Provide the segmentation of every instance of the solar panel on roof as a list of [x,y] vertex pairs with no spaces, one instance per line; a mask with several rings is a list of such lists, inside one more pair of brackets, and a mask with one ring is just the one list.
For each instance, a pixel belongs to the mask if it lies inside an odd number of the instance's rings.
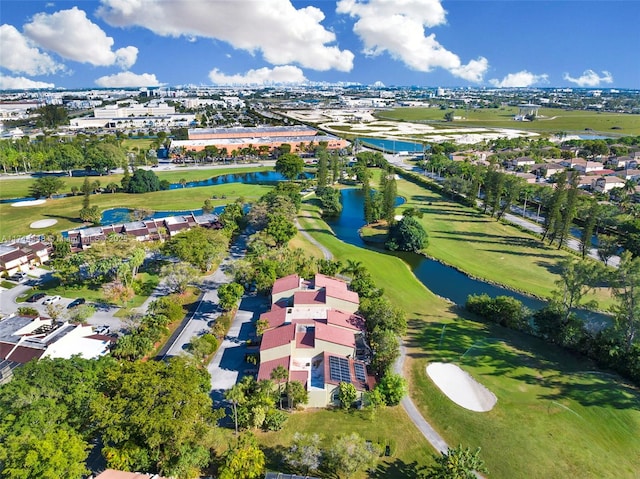
[[351,383],[351,377],[349,369],[349,364],[347,359],[331,356],[329,358],[330,375],[330,379],[334,381]]
[[354,363],[354,367],[356,379],[362,382],[366,382],[366,375],[364,365],[360,363]]

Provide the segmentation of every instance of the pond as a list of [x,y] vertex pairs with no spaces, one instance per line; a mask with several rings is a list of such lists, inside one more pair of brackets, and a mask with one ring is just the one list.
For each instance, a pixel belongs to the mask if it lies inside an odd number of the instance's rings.
[[[100,224],[105,225],[126,223],[132,221],[131,214],[134,210],[129,208],[113,208],[104,211],[101,217]],[[191,215],[189,214],[199,215],[203,214],[202,209],[193,209],[191,210],[167,211],[156,211],[145,217],[144,219],[155,219],[164,218],[170,216]],[[224,206],[219,206],[214,209],[213,213],[220,214],[224,210]]]
[[[235,183],[254,184],[270,184],[285,181],[286,177],[275,171],[262,171],[260,172],[253,172],[230,174],[216,176],[205,180],[187,182],[183,185],[179,183],[173,183],[169,186],[171,190],[175,189],[201,187]],[[306,179],[312,176],[305,173]]]
[[[529,308],[535,310],[542,308],[547,303],[541,300],[509,290],[505,288],[472,278],[454,268],[415,253],[388,253],[395,255],[405,261],[411,268],[414,274],[430,291],[459,305],[464,305],[469,294],[486,294],[492,297],[504,295],[516,298]],[[363,195],[361,189],[344,189],[341,193],[342,212],[340,216],[327,221],[339,239],[347,243],[361,247],[367,247],[359,235],[358,230],[365,224],[363,210]],[[607,315],[581,310],[577,313],[584,320],[594,325],[610,322]],[[404,199],[397,204],[404,203]]]

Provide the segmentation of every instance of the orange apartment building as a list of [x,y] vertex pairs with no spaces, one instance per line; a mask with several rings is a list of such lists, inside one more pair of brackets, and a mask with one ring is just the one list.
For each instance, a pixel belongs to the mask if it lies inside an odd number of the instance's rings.
[[374,386],[376,380],[367,373],[366,364],[362,359],[367,349],[364,338],[364,319],[356,314],[359,306],[358,294],[349,290],[347,284],[340,280],[317,273],[312,281],[307,281],[294,274],[277,280],[272,287],[272,310],[261,315],[261,319],[268,321],[268,327],[263,336],[260,348],[260,363],[257,380],[269,379],[272,371],[280,365],[289,372],[288,381],[301,381],[310,396],[306,407],[323,407],[337,403],[338,386],[340,382],[348,382],[354,385],[360,396]]
[[342,149],[349,145],[346,140],[330,135],[318,135],[318,131],[310,127],[297,125],[298,126],[281,126],[221,128],[198,128],[188,130],[189,140],[174,140],[171,144],[172,149],[184,148],[185,151],[200,151],[209,146],[214,146],[219,150],[226,149],[228,156],[234,151],[239,151],[251,147],[258,149],[262,147],[267,147],[269,152],[283,144],[290,144],[293,154],[304,148],[308,148],[312,143],[316,145],[326,141],[328,149]]

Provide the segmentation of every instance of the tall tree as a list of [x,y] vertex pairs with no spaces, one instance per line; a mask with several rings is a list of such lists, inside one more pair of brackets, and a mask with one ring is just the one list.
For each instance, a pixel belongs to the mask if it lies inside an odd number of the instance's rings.
[[375,444],[367,441],[356,433],[351,433],[340,436],[332,442],[330,449],[326,451],[325,455],[328,467],[348,477],[352,476],[359,471],[371,468],[375,465],[380,452]]
[[275,382],[278,386],[278,397],[281,410],[282,408],[282,396],[283,392],[282,388],[282,384],[288,380],[289,374],[288,370],[281,365],[279,365],[271,371],[270,376],[271,380]]
[[276,160],[275,170],[280,173],[289,180],[295,180],[302,174],[304,167],[304,161],[297,154],[285,153]]
[[488,473],[483,461],[480,457],[480,448],[473,451],[469,448],[463,448],[460,444],[454,448],[449,448],[447,452],[435,457],[436,464],[429,469],[426,475],[425,479],[477,479],[476,473]]
[[237,444],[229,449],[225,456],[224,463],[219,472],[219,479],[256,479],[262,476],[265,465],[265,455],[260,449],[253,435],[249,433],[244,433],[238,440]]
[[317,471],[320,467],[322,455],[322,451],[320,447],[321,437],[317,434],[309,434],[296,432],[293,437],[291,445],[284,455],[284,460],[293,470],[307,475],[313,471]]
[[599,205],[595,200],[591,200],[589,208],[586,213],[586,218],[584,219],[583,226],[581,233],[580,244],[580,251],[582,258],[586,258],[592,246],[592,238],[596,227]]
[[574,173],[568,182],[568,187],[564,206],[561,211],[561,223],[558,241],[558,249],[560,249],[565,243],[569,236],[570,229],[576,214],[579,190],[578,189],[578,175]]
[[37,198],[43,197],[50,198],[65,187],[65,182],[61,178],[52,176],[44,176],[36,179],[30,188],[30,194]]
[[318,159],[316,179],[317,181],[317,187],[320,188],[326,187],[328,184],[328,177],[329,171],[328,166],[328,154],[326,149],[320,149],[318,153]]
[[546,206],[546,214],[543,226],[543,231],[542,242],[548,237],[552,244],[559,230],[559,226],[562,222],[562,208],[565,198],[566,193],[567,173],[563,171],[564,172],[559,173],[556,179],[555,189],[553,195],[549,198],[549,202]]
[[611,308],[614,314],[615,328],[622,340],[623,347],[628,354],[631,350],[634,344],[638,339],[638,333],[640,330],[640,257],[633,257],[630,252],[626,251],[621,254],[619,267],[612,273],[612,289],[616,304]]

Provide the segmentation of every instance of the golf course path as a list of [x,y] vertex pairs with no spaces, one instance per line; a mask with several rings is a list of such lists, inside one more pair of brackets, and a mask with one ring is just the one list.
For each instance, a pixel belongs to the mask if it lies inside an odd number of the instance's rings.
[[[432,446],[441,453],[445,453],[449,450],[446,442],[424,418],[419,411],[409,396],[410,395],[406,395],[401,401],[402,406],[411,420]],[[406,353],[406,346],[401,342],[400,349],[400,354],[394,365],[394,372],[404,377],[403,370]]]
[[325,259],[329,260],[333,258],[333,254],[323,245],[312,237],[300,224],[297,217],[295,220],[295,224],[298,229],[303,236],[310,242],[321,250],[323,255]]

